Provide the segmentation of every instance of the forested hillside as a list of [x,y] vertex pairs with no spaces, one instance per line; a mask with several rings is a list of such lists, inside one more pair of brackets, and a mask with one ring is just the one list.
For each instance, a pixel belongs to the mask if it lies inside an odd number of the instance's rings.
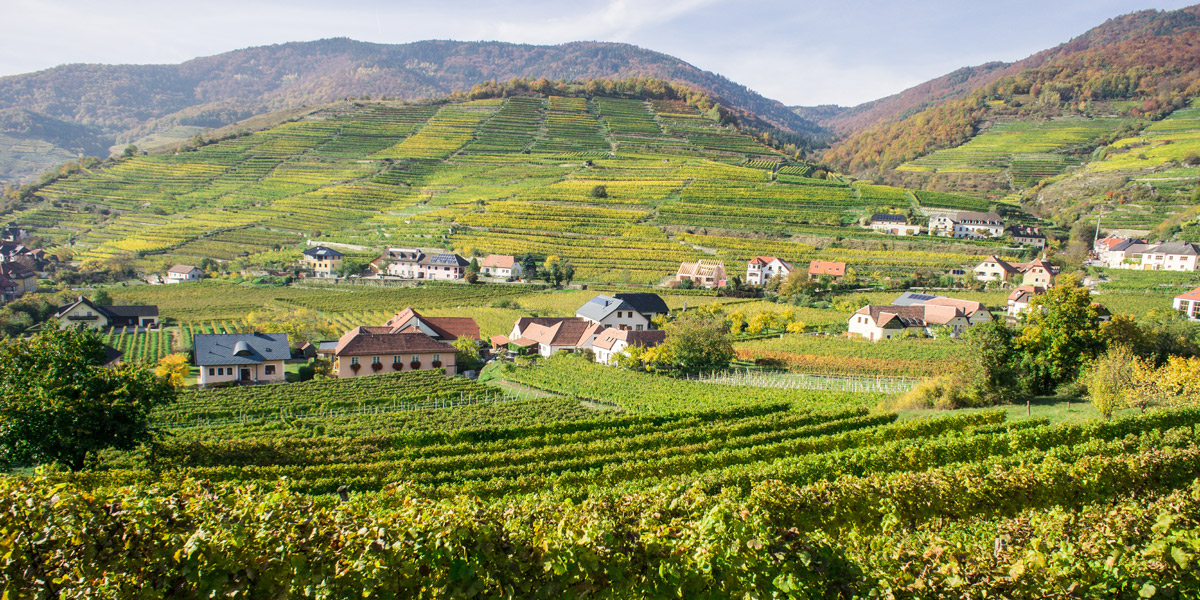
[[[699,69],[677,58],[626,44],[595,42],[542,46],[489,42],[428,41],[394,45],[365,43],[347,39],[332,39],[243,49],[174,65],[66,65],[35,73],[0,78],[0,111],[17,106],[59,124],[53,131],[31,133],[32,138],[55,146],[58,156],[33,148],[0,147],[0,152],[18,152],[22,166],[0,154],[0,182],[33,175],[57,163],[62,152],[93,154],[99,148],[130,142],[173,127],[217,127],[264,112],[354,97],[385,97],[408,100],[444,96],[490,80],[505,81],[515,78],[583,80],[601,78],[653,77],[678,82],[706,92],[729,107],[781,130],[808,135],[822,135],[822,130],[781,105],[719,75]],[[82,127],[90,133],[83,139],[74,139],[73,132]],[[0,119],[0,133],[12,135],[13,131]],[[192,132],[184,130],[180,141],[186,141]]]

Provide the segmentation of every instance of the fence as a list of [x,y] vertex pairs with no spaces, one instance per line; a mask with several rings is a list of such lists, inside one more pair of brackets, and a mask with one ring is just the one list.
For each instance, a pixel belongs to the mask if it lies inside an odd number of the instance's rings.
[[840,391],[867,393],[881,393],[896,394],[908,392],[919,382],[920,378],[873,376],[820,375],[810,374],[763,371],[752,371],[747,369],[715,372],[688,377],[692,379],[709,383],[782,389]]

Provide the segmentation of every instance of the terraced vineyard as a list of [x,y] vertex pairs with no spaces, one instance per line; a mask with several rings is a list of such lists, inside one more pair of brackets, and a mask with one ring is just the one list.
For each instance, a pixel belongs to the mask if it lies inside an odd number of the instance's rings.
[[[787,595],[799,588],[816,597],[953,595],[973,588],[1023,597],[1033,593],[1079,592],[1161,590],[1186,598],[1200,585],[1190,567],[1200,511],[1200,409],[1170,407],[1114,420],[1053,424],[1039,417],[1009,421],[1001,410],[950,413],[934,418],[899,420],[897,414],[867,410],[877,398],[856,394],[734,386],[664,378],[583,363],[569,355],[499,374],[550,395],[538,400],[520,400],[478,384],[422,371],[337,381],[191,392],[154,416],[171,433],[152,454],[108,452],[94,471],[0,478],[0,506],[26,526],[49,532],[28,545],[7,545],[6,574],[36,566],[71,591],[100,570],[129,577],[109,584],[103,597],[129,597],[139,580],[195,569],[207,579],[180,578],[178,590],[248,590],[252,596],[315,582],[309,571],[330,569],[318,584],[331,595],[457,593],[466,586],[485,596],[541,597],[537,590],[585,587],[617,597]],[[108,532],[152,527],[155,532],[114,545]],[[942,346],[921,349],[926,358],[947,355]],[[244,564],[258,565],[255,577],[244,575]]]
[[[363,101],[326,109],[264,131],[233,137],[186,152],[119,159],[41,189],[47,201],[21,208],[13,219],[62,245],[70,244],[79,259],[99,261],[128,257],[141,266],[209,259],[276,264],[293,260],[306,239],[353,244],[377,251],[388,245],[444,248],[464,252],[557,255],[572,262],[580,280],[655,282],[674,272],[681,262],[715,255],[732,263],[769,250],[750,250],[738,240],[751,231],[783,250],[798,242],[792,236],[887,240],[857,226],[864,215],[913,209],[917,197],[903,189],[814,178],[815,169],[777,152],[733,127],[720,125],[684,101],[575,96],[513,97],[417,105]],[[794,261],[812,258],[845,259],[865,267],[871,256],[832,251],[823,244],[809,244],[803,254],[778,253]],[[996,251],[985,244],[963,242],[940,263],[961,266]],[[933,202],[923,193],[916,206],[986,209],[988,203],[968,196]],[[871,267],[888,269],[927,264],[902,259]]]

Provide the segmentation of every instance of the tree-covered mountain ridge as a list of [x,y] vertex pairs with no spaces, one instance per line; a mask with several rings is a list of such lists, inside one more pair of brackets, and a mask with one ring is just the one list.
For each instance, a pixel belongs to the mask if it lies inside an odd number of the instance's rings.
[[[782,131],[810,136],[821,136],[825,131],[782,105],[722,76],[698,68],[678,58],[628,44],[600,42],[576,42],[551,46],[490,42],[424,41],[405,44],[377,44],[341,38],[247,48],[173,65],[119,65],[71,64],[33,73],[0,78],[0,111],[17,107],[37,116],[39,127],[4,127],[0,134],[9,136],[7,151],[20,150],[21,140],[48,142],[73,154],[129,142],[172,127],[219,127],[260,113],[363,96],[411,100],[441,97],[487,82],[519,78],[559,80],[648,77],[679,83],[705,93],[721,103]],[[57,163],[52,157],[40,163],[27,154],[22,157],[41,166],[16,170],[0,155],[0,181],[27,178]],[[81,127],[90,134],[79,140]],[[66,137],[71,144],[57,146]]]

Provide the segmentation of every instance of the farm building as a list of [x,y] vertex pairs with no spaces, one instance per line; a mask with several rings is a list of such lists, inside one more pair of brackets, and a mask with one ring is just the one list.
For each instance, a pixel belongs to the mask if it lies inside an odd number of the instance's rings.
[[277,383],[285,381],[284,364],[291,356],[287,333],[249,333],[245,334],[197,334],[193,337],[194,361],[200,372],[198,383],[203,386],[219,383]]

